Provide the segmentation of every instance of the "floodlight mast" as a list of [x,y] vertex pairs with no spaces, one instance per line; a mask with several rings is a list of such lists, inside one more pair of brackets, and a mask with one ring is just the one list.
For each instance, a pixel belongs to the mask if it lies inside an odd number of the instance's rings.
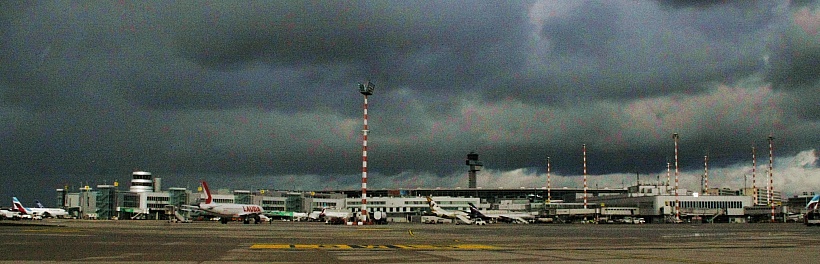
[[359,220],[363,223],[368,222],[367,205],[367,196],[366,192],[367,186],[367,149],[368,123],[367,124],[368,116],[368,95],[372,95],[375,85],[368,81],[363,84],[358,84],[360,93],[364,95],[363,114],[363,127],[362,134],[363,132],[362,149],[362,193],[361,210]]
[[678,191],[678,185],[679,181],[678,176],[679,176],[678,153],[678,144],[679,136],[677,133],[673,133],[672,138],[673,136],[675,151],[674,150],[675,176],[675,184],[674,188],[675,192],[675,216],[676,222],[680,222],[680,203]]
[[586,153],[586,145],[584,144],[582,145],[583,149],[583,186],[584,190],[583,197],[583,203],[584,209],[588,209],[587,202],[588,202],[587,197],[587,191],[588,187],[587,182],[587,174]]
[[758,192],[756,186],[756,178],[755,180],[756,174],[756,151],[755,147],[752,147],[752,161],[753,159],[752,166],[752,183],[753,201],[753,205],[756,205],[755,206],[759,204],[758,196]]
[[772,143],[774,139],[773,135],[769,135],[768,139],[769,149],[769,165],[768,174],[769,178],[768,191],[768,198],[771,209],[771,222],[776,222],[775,217],[774,189],[773,186],[773,147]]
[[704,186],[702,192],[703,195],[708,195],[708,189],[709,191],[708,184],[708,156],[704,156]]

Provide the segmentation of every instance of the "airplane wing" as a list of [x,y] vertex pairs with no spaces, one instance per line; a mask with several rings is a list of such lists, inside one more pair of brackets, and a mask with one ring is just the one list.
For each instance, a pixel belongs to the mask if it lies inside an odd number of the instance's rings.
[[525,219],[519,216],[511,215],[499,215],[499,219],[500,218],[507,222],[518,223],[524,224],[528,224],[529,222]]
[[510,217],[510,218],[519,223],[526,224],[530,223],[529,222],[521,217],[515,216],[514,216]]
[[191,205],[181,205],[180,208],[181,210],[186,211],[203,211],[204,213],[204,210],[201,210],[199,206]]
[[455,216],[457,219],[458,220],[462,221],[464,223],[469,224],[471,223],[470,219],[463,215],[457,214]]

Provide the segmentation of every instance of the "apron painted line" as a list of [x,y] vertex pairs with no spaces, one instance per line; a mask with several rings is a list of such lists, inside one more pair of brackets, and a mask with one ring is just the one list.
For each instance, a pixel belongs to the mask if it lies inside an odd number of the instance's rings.
[[495,246],[478,244],[466,244],[444,245],[424,245],[420,244],[400,245],[359,245],[337,244],[254,244],[249,248],[254,249],[277,249],[281,250],[286,249],[303,250],[316,249],[339,250],[373,249],[384,250],[396,249],[411,250],[500,250],[501,248]]

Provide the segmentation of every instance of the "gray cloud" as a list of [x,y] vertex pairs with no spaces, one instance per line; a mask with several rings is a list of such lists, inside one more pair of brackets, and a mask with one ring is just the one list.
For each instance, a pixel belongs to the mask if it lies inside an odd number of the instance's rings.
[[755,0],[751,1],[737,0],[732,1],[728,0],[654,0],[663,6],[666,6],[676,8],[687,8],[692,7],[703,8],[707,8],[716,6],[721,5],[745,5],[751,2],[760,2]]
[[565,18],[546,21],[540,32],[552,41],[552,49],[560,54],[569,55],[579,54],[598,57],[613,53],[609,48],[611,43],[618,35],[618,29],[616,22],[618,21],[618,14],[614,8],[604,3],[588,3],[582,6],[579,6]]

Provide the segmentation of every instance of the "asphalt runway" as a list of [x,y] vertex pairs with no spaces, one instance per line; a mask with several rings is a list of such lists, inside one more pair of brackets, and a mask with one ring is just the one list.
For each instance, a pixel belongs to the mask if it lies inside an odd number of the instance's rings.
[[472,226],[445,224],[432,225],[407,223],[373,226],[336,226],[305,222],[275,222],[271,224],[245,225],[238,223],[220,224],[215,222],[169,223],[162,221],[108,221],[47,220],[43,221],[0,221],[0,263],[74,262],[139,263],[161,262],[189,263],[525,263],[817,263],[820,250],[820,227],[809,227],[799,224],[678,224],[612,225],[555,224],[543,225],[492,224],[485,226]]

